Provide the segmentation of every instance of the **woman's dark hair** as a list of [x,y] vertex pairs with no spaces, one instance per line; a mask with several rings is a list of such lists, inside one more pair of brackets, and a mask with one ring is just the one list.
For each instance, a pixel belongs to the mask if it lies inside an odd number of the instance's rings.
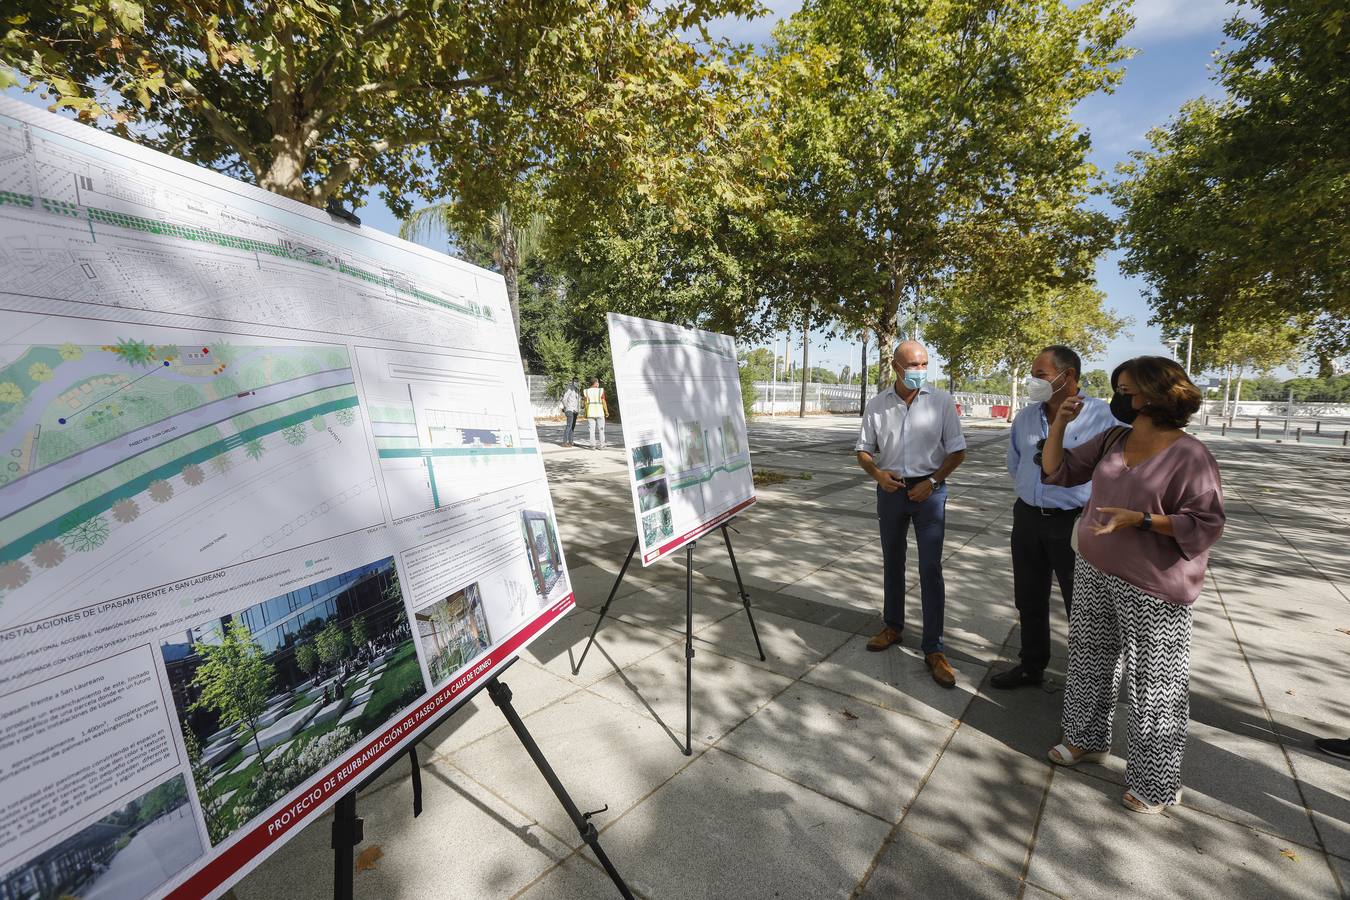
[[1112,375],[1113,387],[1120,373],[1127,373],[1131,376],[1137,392],[1144,397],[1145,405],[1140,411],[1160,427],[1183,428],[1200,408],[1202,400],[1201,392],[1191,381],[1184,369],[1175,360],[1157,356],[1142,356],[1124,362]]

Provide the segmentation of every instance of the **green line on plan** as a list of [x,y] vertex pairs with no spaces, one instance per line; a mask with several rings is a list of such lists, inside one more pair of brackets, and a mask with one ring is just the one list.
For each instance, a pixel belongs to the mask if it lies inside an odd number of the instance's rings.
[[685,489],[711,480],[719,472],[731,473],[747,467],[750,461],[746,460],[727,466],[715,466],[705,474],[679,481],[672,481],[671,486],[677,490]]
[[315,416],[358,405],[358,398],[352,396],[326,402],[248,429],[235,436],[217,441],[179,457],[117,487],[73,509],[57,520],[49,522],[4,546],[5,560],[18,559],[30,552],[34,546],[46,540],[59,538],[63,531],[62,523],[90,519],[111,509],[118,500],[134,496],[147,488],[151,482],[177,475],[187,464],[202,463],[239,444],[233,442],[236,438],[241,443],[276,432],[293,425],[306,423]]
[[385,459],[402,458],[471,456],[476,455],[501,455],[534,454],[538,452],[535,448],[490,447],[444,448],[417,448],[401,448],[379,449],[378,456]]

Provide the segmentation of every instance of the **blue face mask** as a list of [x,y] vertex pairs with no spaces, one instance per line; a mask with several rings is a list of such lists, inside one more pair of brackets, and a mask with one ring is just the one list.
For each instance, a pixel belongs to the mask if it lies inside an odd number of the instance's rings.
[[903,382],[909,390],[918,390],[925,384],[926,378],[926,370],[907,370],[904,375]]

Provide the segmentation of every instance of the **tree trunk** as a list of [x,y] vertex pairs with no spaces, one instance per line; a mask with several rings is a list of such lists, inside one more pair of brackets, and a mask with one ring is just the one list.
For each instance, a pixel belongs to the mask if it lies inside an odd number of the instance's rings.
[[804,317],[802,367],[802,382],[799,406],[799,418],[804,418],[806,409],[806,388],[810,373],[809,362],[809,337],[810,305],[808,304]]
[[503,206],[500,211],[499,261],[508,296],[514,330],[518,341],[520,334],[519,288],[520,256],[513,223],[509,208]]
[[1015,365],[1010,368],[1011,381],[1010,386],[1011,400],[1007,417],[1007,421],[1011,422],[1015,416],[1018,394],[1018,377],[1019,369]]
[[867,394],[868,373],[867,350],[868,335],[864,329],[861,336],[860,404],[859,411],[860,417],[865,413]]
[[267,768],[265,764],[265,755],[261,747],[256,726],[251,720],[249,724],[252,731],[256,747],[258,751],[258,757],[259,765],[263,772],[268,772]]
[[296,201],[309,204],[312,198],[311,193],[304,183],[305,159],[301,137],[297,135],[275,134],[271,142],[274,153],[271,163],[258,180],[259,187]]

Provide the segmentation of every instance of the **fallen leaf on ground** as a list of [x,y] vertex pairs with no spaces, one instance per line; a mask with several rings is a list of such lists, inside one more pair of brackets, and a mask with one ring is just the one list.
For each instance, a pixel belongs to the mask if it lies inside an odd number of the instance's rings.
[[1294,851],[1288,848],[1284,848],[1279,852],[1284,856],[1292,861],[1298,861],[1298,856]]
[[375,845],[362,851],[356,858],[355,867],[357,871],[372,870],[376,869],[376,861],[383,857],[381,846]]
[[1350,635],[1350,628],[1336,628],[1337,631],[1345,634]]
[[842,715],[849,720],[857,720],[859,717],[851,712],[846,707],[842,711]]

